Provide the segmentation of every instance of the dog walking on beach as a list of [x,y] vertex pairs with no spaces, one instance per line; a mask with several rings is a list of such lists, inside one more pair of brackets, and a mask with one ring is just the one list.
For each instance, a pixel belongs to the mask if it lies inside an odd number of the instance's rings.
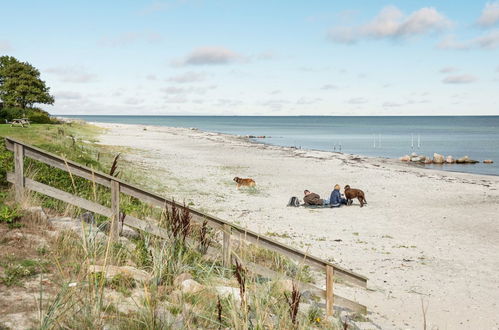
[[344,189],[344,193],[347,200],[347,205],[351,205],[353,203],[353,199],[356,198],[360,201],[360,205],[362,208],[367,202],[365,198],[365,195],[363,191],[359,189],[353,189],[348,185],[346,185]]
[[249,178],[242,178],[236,177],[232,180],[235,181],[237,184],[237,188],[238,190],[241,186],[245,186],[252,187],[256,186],[256,182],[253,179]]

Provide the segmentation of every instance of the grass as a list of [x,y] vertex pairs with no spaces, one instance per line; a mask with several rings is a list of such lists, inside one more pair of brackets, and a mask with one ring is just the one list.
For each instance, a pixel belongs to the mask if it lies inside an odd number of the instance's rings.
[[[172,226],[173,217],[132,197],[120,195],[121,209],[127,214],[156,220],[173,233],[168,239],[157,239],[141,231],[140,237],[129,244],[119,244],[97,239],[86,230],[81,236],[71,231],[63,231],[43,245],[33,249],[36,258],[10,259],[0,264],[3,269],[2,284],[10,287],[21,285],[25,279],[47,272],[55,289],[48,293],[40,283],[39,303],[40,317],[38,327],[45,329],[58,328],[101,328],[111,325],[116,328],[137,329],[150,329],[177,328],[180,321],[183,328],[260,328],[277,329],[321,327],[335,328],[323,319],[319,311],[292,312],[278,281],[261,281],[260,277],[244,273],[244,309],[234,296],[221,296],[217,288],[221,286],[237,286],[236,279],[230,269],[225,269],[220,261],[207,256],[199,242],[201,231],[199,227]],[[33,125],[29,128],[12,128],[0,124],[0,136],[10,136],[107,173],[118,150],[101,149],[92,143],[100,129],[84,124],[67,125]],[[109,190],[27,158],[25,165],[27,176],[60,189],[108,206],[110,198]],[[250,245],[234,249],[243,259],[263,265],[302,282],[314,282],[309,268],[273,252]],[[151,279],[142,283],[122,273],[107,280],[103,273],[88,273],[88,265],[128,265],[147,272]],[[30,203],[38,203],[56,213],[78,217],[83,211],[56,200],[37,194],[28,195]],[[188,273],[206,289],[196,294],[183,294],[173,282],[182,273]],[[5,150],[3,141],[0,141],[0,163],[2,169],[12,170],[12,153]],[[133,174],[119,161],[120,178],[133,182],[141,182],[141,177]],[[10,194],[0,188],[0,202],[11,205]],[[257,188],[241,189],[244,194],[255,195],[262,194]],[[208,231],[208,244],[215,245],[216,235]],[[131,310],[125,311],[122,304],[131,300]],[[102,217],[97,217],[98,224],[108,220]],[[119,295],[117,302],[110,299],[111,295]],[[2,240],[0,246],[10,243]]]
[[11,257],[1,261],[0,265],[3,269],[3,275],[0,279],[0,283],[1,283],[7,286],[20,286],[25,279],[42,272],[45,270],[47,263],[41,260],[25,259],[16,259],[15,257]]

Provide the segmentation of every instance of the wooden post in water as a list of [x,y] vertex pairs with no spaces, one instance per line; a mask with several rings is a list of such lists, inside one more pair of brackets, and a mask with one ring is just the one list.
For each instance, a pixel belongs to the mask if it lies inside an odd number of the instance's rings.
[[14,156],[15,178],[15,198],[18,203],[22,201],[24,194],[25,181],[24,178],[24,146],[16,143],[14,143]]
[[334,286],[334,269],[331,265],[326,265],[326,315],[331,317],[334,313],[333,305],[334,303],[334,291],[333,293]]
[[111,209],[112,213],[111,224],[109,234],[113,241],[118,239],[119,235],[119,227],[120,205],[120,186],[119,182],[112,180],[111,183]]
[[227,268],[230,268],[232,263],[231,256],[231,228],[229,225],[225,224],[223,226],[223,266]]

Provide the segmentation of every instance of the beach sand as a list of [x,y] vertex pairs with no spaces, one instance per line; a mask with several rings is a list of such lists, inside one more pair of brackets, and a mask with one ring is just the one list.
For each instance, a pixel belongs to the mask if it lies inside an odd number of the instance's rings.
[[[123,157],[133,163],[136,173],[146,178],[142,184],[168,197],[194,204],[194,207],[263,234],[369,277],[368,290],[339,287],[339,293],[368,306],[370,320],[383,329],[423,329],[423,304],[426,308],[427,329],[499,329],[499,177],[455,173],[418,168],[392,160],[271,146],[254,143],[245,138],[190,129],[134,125],[93,123],[108,130],[100,138],[100,144],[130,147]],[[368,205],[362,209],[356,200],[353,206],[336,209],[312,209],[285,207],[291,195],[303,199],[303,190],[308,189],[327,198],[336,183],[364,189]],[[237,190],[232,180],[234,176],[255,178],[258,188]]]

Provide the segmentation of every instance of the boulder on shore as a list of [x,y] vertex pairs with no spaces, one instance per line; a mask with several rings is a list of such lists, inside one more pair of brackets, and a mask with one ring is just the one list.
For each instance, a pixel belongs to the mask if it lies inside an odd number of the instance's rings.
[[484,160],[483,163],[487,164],[491,164],[494,163],[493,160]]
[[454,158],[450,155],[448,157],[447,155],[445,162],[449,164],[451,164],[455,163],[455,162]]
[[409,162],[411,159],[412,158],[408,155],[406,155],[399,158],[400,161]]
[[434,153],[433,158],[433,163],[436,164],[443,164],[445,162],[444,157],[443,155],[436,153]]

